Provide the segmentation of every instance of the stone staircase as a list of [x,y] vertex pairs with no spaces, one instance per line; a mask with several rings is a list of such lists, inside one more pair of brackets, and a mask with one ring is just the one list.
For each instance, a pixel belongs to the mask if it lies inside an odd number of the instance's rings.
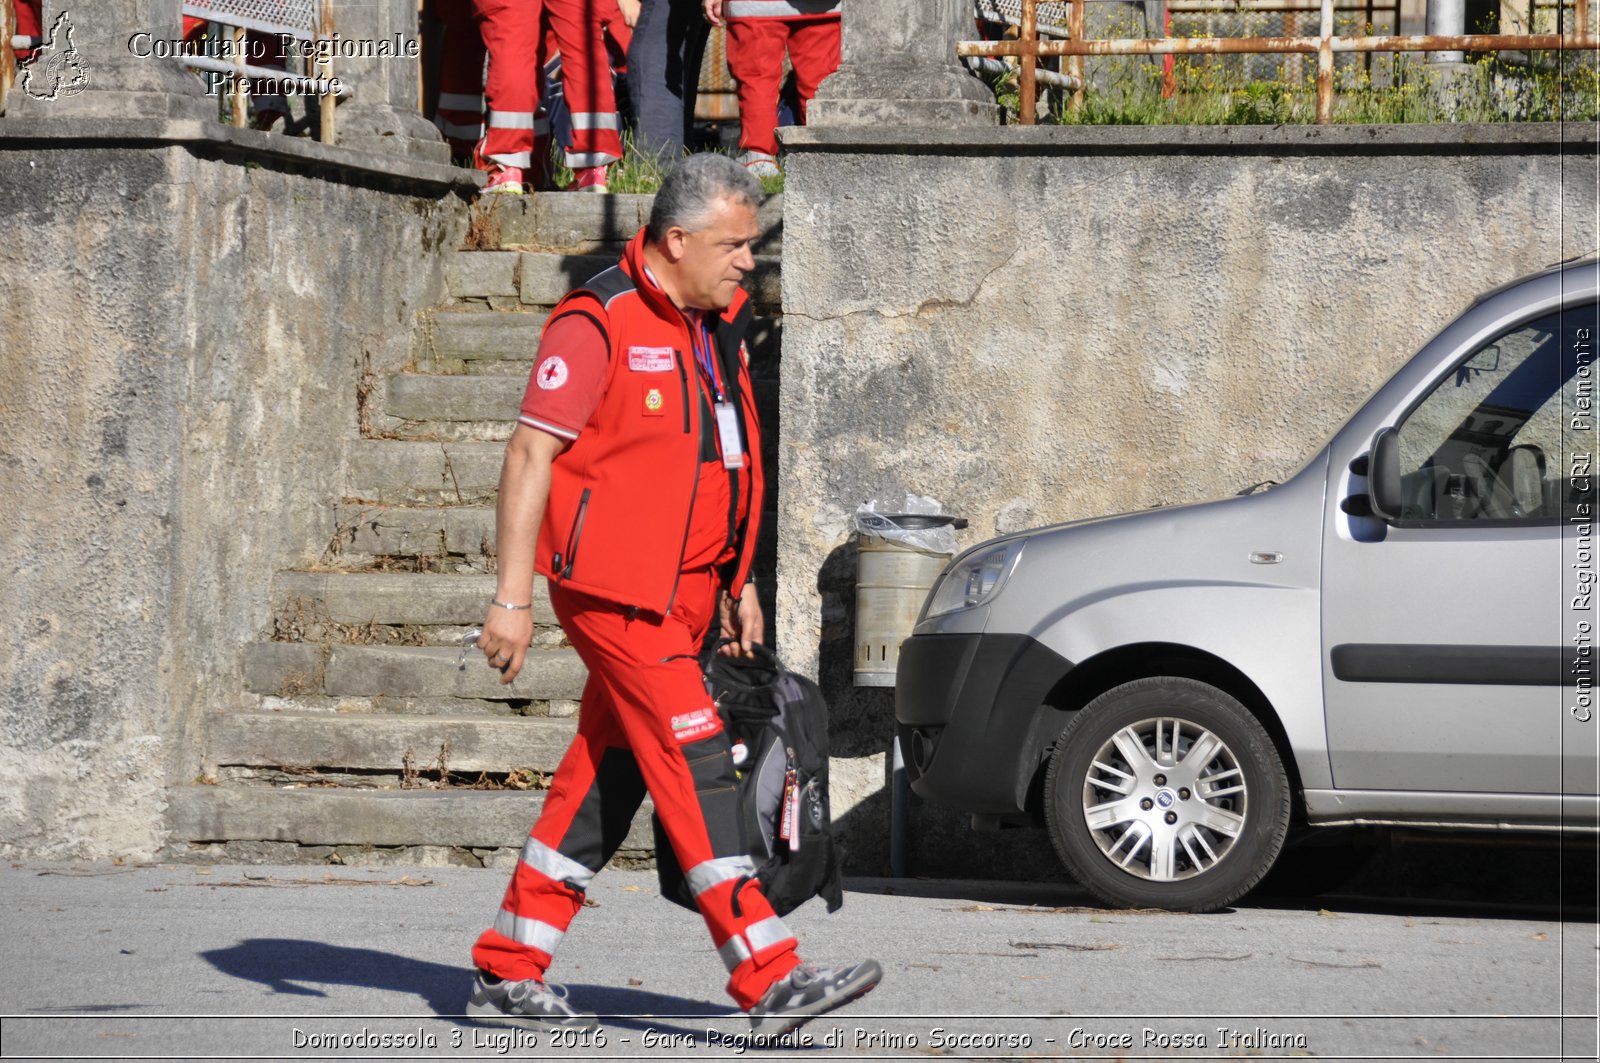
[[[360,384],[361,438],[351,447],[343,498],[329,499],[335,532],[318,565],[278,573],[272,588],[270,625],[240,655],[244,693],[241,703],[206,715],[200,779],[169,790],[169,856],[180,859],[297,862],[507,865],[513,862],[574,727],[586,670],[562,637],[540,581],[536,595],[534,648],[519,680],[504,687],[474,652],[460,668],[461,638],[481,621],[494,587],[494,507],[504,441],[512,430],[541,327],[551,307],[571,286],[609,265],[649,213],[650,196],[547,194],[496,206],[473,223],[475,249],[447,252],[448,303],[419,316],[410,364],[393,372],[368,371]],[[771,468],[775,468],[780,310],[781,198],[763,205],[757,271],[747,281],[757,312],[749,344]],[[639,816],[619,858],[649,859],[648,806]],[[768,501],[767,528],[774,528],[775,493]],[[762,566],[773,571],[769,534]]]

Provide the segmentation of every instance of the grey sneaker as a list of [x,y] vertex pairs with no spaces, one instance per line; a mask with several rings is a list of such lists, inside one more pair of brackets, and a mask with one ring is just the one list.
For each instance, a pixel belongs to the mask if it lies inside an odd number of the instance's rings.
[[466,1010],[466,1015],[481,1022],[529,1028],[557,1027],[575,1029],[594,1029],[598,1024],[597,1015],[577,1011],[567,1003],[565,987],[535,980],[508,981],[496,979],[479,971]]
[[749,1013],[752,1024],[752,1037],[759,1039],[783,1037],[811,1019],[847,1004],[873,989],[881,979],[881,969],[875,961],[867,960],[853,965],[821,968],[802,963],[786,976],[775,983]]

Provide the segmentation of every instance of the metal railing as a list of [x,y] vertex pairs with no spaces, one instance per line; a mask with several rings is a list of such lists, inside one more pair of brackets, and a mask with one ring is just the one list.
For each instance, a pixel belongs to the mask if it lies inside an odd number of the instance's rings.
[[[245,124],[251,79],[270,79],[282,86],[310,92],[318,101],[318,140],[328,144],[336,143],[336,99],[350,94],[350,86],[333,74],[333,43],[336,38],[331,0],[183,0],[181,13],[221,26],[227,33],[224,59],[209,55],[183,55],[179,61],[190,68],[224,75],[229,81],[228,99],[233,125],[240,128]],[[304,74],[291,74],[285,69],[255,65],[247,61],[252,55],[247,43],[252,31],[296,45],[306,68]]]
[[1589,31],[1589,0],[1574,0],[1573,29],[1562,33],[1383,36],[1340,36],[1335,33],[1335,0],[1320,0],[1320,32],[1315,36],[1292,36],[1086,39],[1083,35],[1085,0],[1068,0],[1069,11],[1065,36],[1044,40],[1038,16],[1041,0],[1019,0],[1018,39],[997,41],[962,41],[957,44],[957,56],[981,60],[1013,57],[1019,61],[1019,119],[1022,124],[1035,124],[1041,57],[1066,57],[1067,69],[1063,75],[1073,92],[1068,106],[1073,112],[1082,108],[1084,87],[1082,61],[1087,56],[1278,54],[1311,54],[1317,57],[1316,88],[1316,122],[1327,125],[1332,119],[1334,56],[1348,53],[1457,52],[1600,50],[1600,37]]

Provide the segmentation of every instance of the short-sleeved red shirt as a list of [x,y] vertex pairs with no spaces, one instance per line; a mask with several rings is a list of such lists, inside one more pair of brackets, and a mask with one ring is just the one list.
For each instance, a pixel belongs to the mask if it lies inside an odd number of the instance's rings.
[[603,394],[609,355],[602,330],[589,318],[580,314],[566,314],[551,322],[543,335],[521,406],[519,422],[569,441],[574,441],[597,407]]

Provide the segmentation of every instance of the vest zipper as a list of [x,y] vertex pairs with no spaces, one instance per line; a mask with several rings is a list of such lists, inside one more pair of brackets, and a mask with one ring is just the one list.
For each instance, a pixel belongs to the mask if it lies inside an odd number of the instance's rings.
[[553,567],[559,571],[562,579],[570,579],[575,561],[582,530],[591,493],[591,488],[585,488],[580,497],[580,501],[569,536],[567,547],[567,556],[563,568],[561,555],[555,556]]
[[[681,578],[682,567],[693,518],[693,509],[697,496],[700,471],[699,453],[697,442],[693,465],[690,500],[686,515],[683,536],[680,546],[679,559],[667,605],[662,616],[670,614]],[[683,391],[684,403],[684,433],[688,435],[691,431],[689,405],[689,393],[687,379],[681,351],[674,350]]]
[[680,379],[680,383],[683,401],[683,430],[686,435],[691,429],[690,421],[689,400],[690,396],[687,376],[681,352],[674,350],[674,354]]

